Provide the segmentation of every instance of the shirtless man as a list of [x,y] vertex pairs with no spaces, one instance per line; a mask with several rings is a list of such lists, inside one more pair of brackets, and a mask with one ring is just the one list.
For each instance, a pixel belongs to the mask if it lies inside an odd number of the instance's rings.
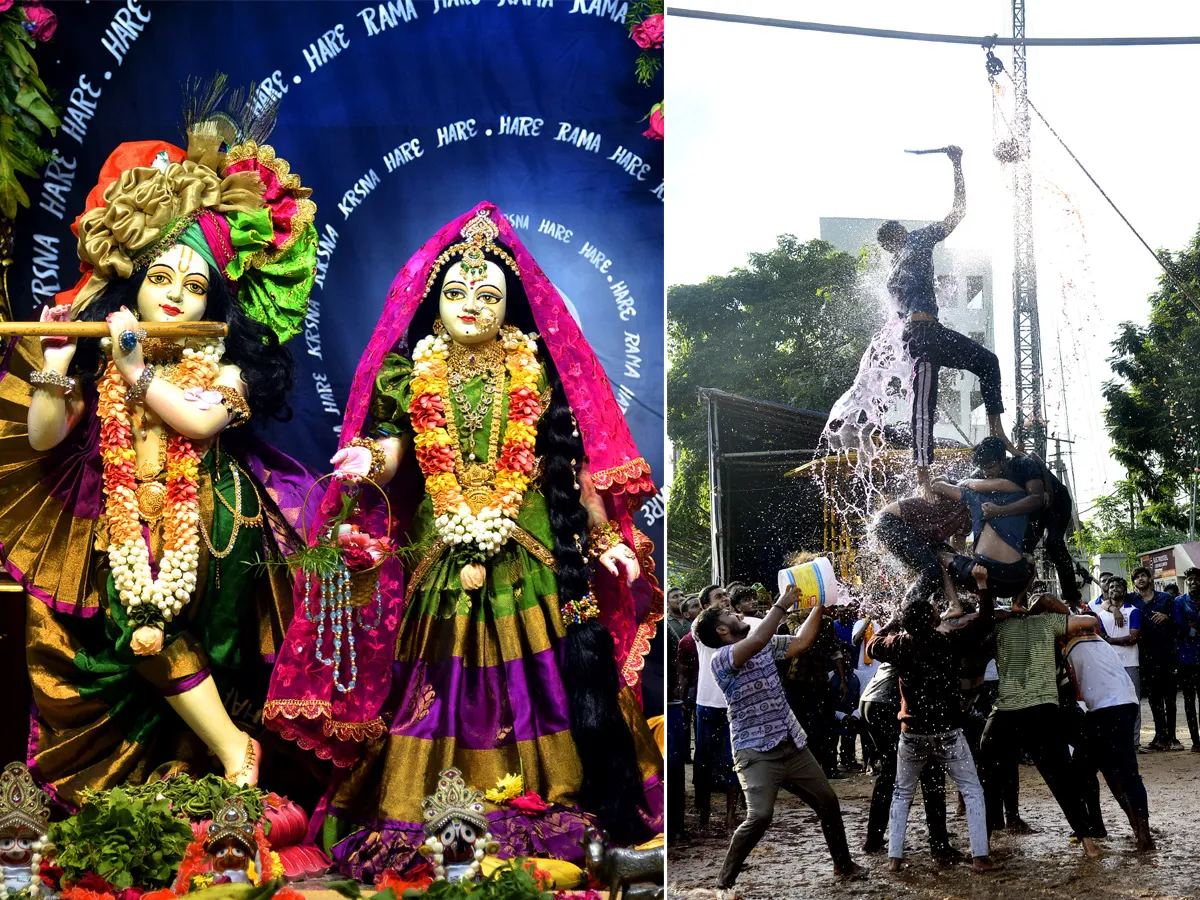
[[983,511],[986,518],[1025,513],[1029,517],[1023,548],[1025,553],[1032,553],[1044,537],[1045,551],[1055,566],[1063,599],[1072,608],[1078,607],[1082,595],[1075,581],[1075,564],[1066,545],[1066,537],[1072,525],[1073,503],[1067,488],[1035,455],[1017,455],[1007,459],[1005,443],[997,437],[989,437],[980,442],[973,450],[973,461],[987,478],[1006,478],[1023,487],[1029,496],[1008,505],[984,504]]
[[932,483],[931,489],[935,495],[961,501],[970,512],[974,542],[971,555],[943,552],[940,557],[955,585],[972,591],[976,584],[970,570],[978,563],[988,570],[988,586],[994,597],[1015,597],[1026,587],[1034,575],[1034,569],[1021,551],[1027,526],[1026,516],[1018,514],[985,519],[982,508],[986,502],[1001,506],[1015,502],[1026,496],[1020,486],[1006,479],[972,479],[956,485],[940,481]]

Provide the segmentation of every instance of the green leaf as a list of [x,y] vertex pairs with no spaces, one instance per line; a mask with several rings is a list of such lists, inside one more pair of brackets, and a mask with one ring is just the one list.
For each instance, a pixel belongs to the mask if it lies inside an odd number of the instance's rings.
[[43,96],[33,86],[26,86],[21,89],[16,98],[17,105],[26,110],[48,129],[57,128],[60,123],[59,119]]

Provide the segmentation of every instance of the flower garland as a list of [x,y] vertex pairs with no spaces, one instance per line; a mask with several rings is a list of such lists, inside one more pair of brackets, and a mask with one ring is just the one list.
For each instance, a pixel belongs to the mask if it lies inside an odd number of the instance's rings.
[[[483,860],[487,854],[487,846],[495,840],[489,832],[478,837],[472,842],[473,852],[473,859],[458,880],[470,883],[476,881],[481,874]],[[445,844],[436,837],[427,840],[424,846],[430,851],[433,863],[434,881],[447,881],[447,871],[445,865],[444,852],[446,848]]]
[[[177,433],[169,435],[166,456],[166,493],[163,518],[164,548],[157,579],[151,573],[149,549],[142,532],[137,496],[136,453],[132,444],[131,406],[128,400],[129,387],[111,361],[99,385],[98,413],[101,419],[100,445],[110,542],[108,549],[111,571],[122,604],[141,625],[162,625],[178,614],[196,586],[199,555],[198,455],[191,441]],[[219,373],[215,346],[188,353],[174,367],[170,380],[183,389],[207,387]]]
[[515,522],[536,464],[534,452],[541,402],[536,389],[541,368],[536,355],[536,334],[527,335],[510,326],[503,329],[500,340],[505,353],[504,363],[509,376],[509,406],[504,435],[495,464],[495,477],[487,501],[476,512],[468,504],[459,478],[463,470],[462,449],[451,432],[456,430],[446,417],[450,407],[448,379],[449,346],[445,338],[431,334],[417,343],[413,356],[412,399],[408,408],[415,433],[416,456],[434,504],[437,531],[444,540],[490,557],[500,550],[516,530]]

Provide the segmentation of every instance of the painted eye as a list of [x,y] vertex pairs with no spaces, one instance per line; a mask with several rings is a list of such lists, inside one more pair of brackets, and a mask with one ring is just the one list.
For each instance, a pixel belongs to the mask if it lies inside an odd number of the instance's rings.
[[449,289],[444,292],[445,299],[457,302],[465,299],[466,295],[465,291],[458,289]]
[[473,843],[476,837],[475,829],[469,825],[463,825],[461,829],[461,835],[464,840],[469,843]]
[[207,290],[205,286],[197,282],[188,282],[186,286],[189,291],[196,295],[201,296],[205,295]]
[[477,294],[478,298],[486,303],[493,304],[499,303],[503,298],[497,295],[488,293]]
[[9,838],[0,840],[0,851],[9,851],[16,848],[16,840]]
[[457,838],[457,829],[452,825],[445,827],[440,836],[441,843],[448,845],[453,843]]
[[244,858],[246,854],[243,848],[237,846],[233,846],[230,851],[231,855],[239,859]]

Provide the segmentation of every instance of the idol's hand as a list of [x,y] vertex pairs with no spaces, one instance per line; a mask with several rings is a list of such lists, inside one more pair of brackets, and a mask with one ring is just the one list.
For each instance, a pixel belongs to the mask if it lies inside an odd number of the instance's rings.
[[[119,373],[131,385],[137,382],[144,368],[144,361],[140,339],[136,337],[142,327],[134,315],[124,306],[118,311],[110,315],[107,319],[112,345],[113,358]],[[135,335],[131,348],[127,349],[122,346],[122,335],[127,333]]]
[[161,628],[154,626],[143,626],[135,630],[131,639],[131,648],[137,656],[150,656],[158,654],[163,647],[164,634]]
[[605,551],[599,558],[599,562],[615,577],[619,578],[623,577],[627,584],[631,585],[641,575],[641,570],[635,554],[626,544],[622,543],[614,546]]
[[333,474],[335,479],[353,483],[365,478],[370,471],[372,460],[371,452],[368,448],[359,446],[347,446],[337,451],[330,461],[335,468]]
[[[65,375],[76,350],[76,340],[63,336],[44,336],[40,338],[43,357],[46,368]],[[40,322],[66,322],[70,320],[70,305],[65,305],[43,307],[40,317]]]

